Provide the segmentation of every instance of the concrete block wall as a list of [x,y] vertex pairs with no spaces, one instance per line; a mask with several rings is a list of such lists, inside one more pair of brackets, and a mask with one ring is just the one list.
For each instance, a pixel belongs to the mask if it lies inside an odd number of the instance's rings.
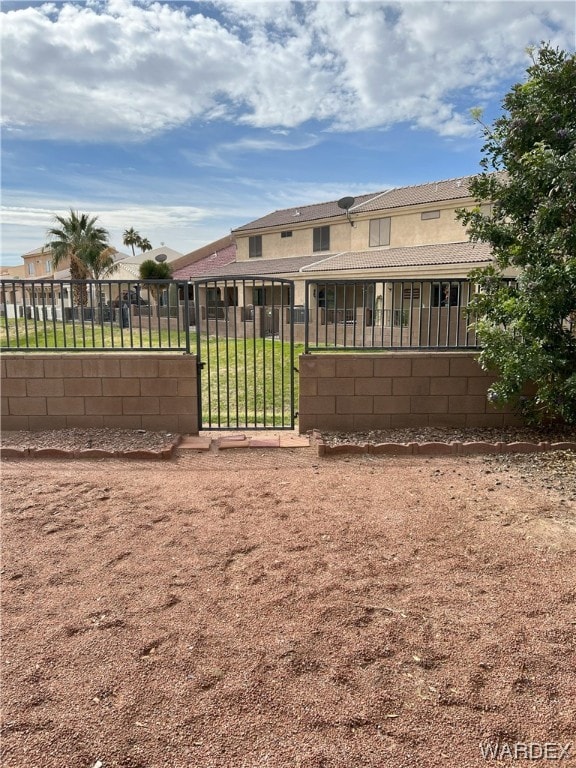
[[487,391],[495,376],[482,370],[476,359],[477,355],[469,352],[449,352],[427,353],[417,351],[373,354],[337,354],[303,355],[299,358],[300,392],[299,399],[299,428],[302,433],[312,429],[346,431],[429,426],[452,427],[496,427],[519,423],[519,417],[510,410],[495,409],[487,400]]
[[5,353],[0,361],[2,430],[40,430],[48,429],[79,428],[109,428],[142,429],[192,434],[198,434],[197,395],[197,372],[195,356],[169,353],[126,353],[117,354],[69,353],[62,354]]

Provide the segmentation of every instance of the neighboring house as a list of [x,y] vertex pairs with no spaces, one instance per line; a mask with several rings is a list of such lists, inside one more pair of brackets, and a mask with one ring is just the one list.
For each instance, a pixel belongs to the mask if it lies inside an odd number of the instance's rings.
[[176,265],[184,256],[182,253],[165,246],[161,246],[152,250],[132,255],[118,253],[115,257],[115,261],[117,268],[109,277],[109,279],[117,280],[121,280],[125,279],[130,280],[139,279],[139,272],[140,266],[144,261],[155,260],[159,257],[166,256],[162,260],[169,264]]
[[[445,338],[467,332],[466,305],[474,288],[468,279],[469,271],[492,261],[489,245],[471,242],[455,211],[477,205],[468,188],[473,177],[468,176],[376,192],[318,204],[298,206],[273,212],[233,230],[230,235],[185,255],[164,246],[135,256],[117,254],[118,269],[109,277],[114,280],[137,281],[141,262],[164,254],[173,268],[174,279],[189,281],[188,300],[198,299],[202,309],[200,317],[244,323],[257,316],[274,317],[259,324],[275,335],[280,326],[295,325],[295,337],[301,339],[305,326],[353,325],[364,328],[400,327],[400,343],[409,331],[412,345],[431,345],[429,328],[446,329]],[[181,286],[168,303],[184,301],[185,291]],[[43,256],[40,249],[24,256],[30,263]],[[193,282],[201,280],[198,296],[194,297]],[[421,342],[423,325],[428,325],[427,341]],[[384,345],[388,343],[382,334],[371,332]],[[56,278],[66,278],[66,272],[58,272]],[[334,334],[325,332],[326,341]]]
[[[224,274],[238,276],[264,275],[289,277],[302,284],[305,278],[356,279],[424,279],[448,277],[466,277],[471,269],[492,260],[487,245],[470,243],[463,226],[456,218],[456,209],[475,205],[467,189],[472,176],[368,194],[343,200],[351,204],[348,210],[341,208],[336,201],[279,210],[235,229],[232,233],[236,246],[236,258],[232,263],[225,259],[223,265],[203,259],[191,273],[183,269],[175,274],[190,277],[217,277]],[[303,285],[297,285],[295,301],[303,300]]]
[[22,288],[19,281],[23,280],[25,276],[25,269],[24,265],[14,266],[0,266],[0,280],[8,282],[3,283],[0,293],[0,313],[5,316],[12,317],[18,316],[19,308],[22,303]]
[[22,255],[24,263],[24,279],[29,280],[52,279],[54,275],[54,270],[50,248],[42,246]]
[[9,317],[30,315],[32,308],[36,305],[61,301],[61,293],[58,288],[54,289],[50,283],[54,278],[54,271],[50,248],[42,246],[22,255],[24,264],[18,267],[3,268],[0,278],[4,281],[14,281],[5,284],[1,299],[4,314]]
[[[342,200],[278,210],[231,231],[237,247],[234,262],[204,259],[196,264],[194,270],[181,273],[190,279],[231,277],[239,279],[261,276],[271,279],[285,278],[294,281],[293,296],[289,286],[279,282],[266,286],[244,283],[241,292],[229,280],[226,285],[221,279],[219,288],[207,287],[206,303],[216,302],[232,311],[232,307],[255,306],[280,307],[280,311],[292,301],[299,310],[292,317],[304,319],[303,307],[307,300],[310,313],[316,315],[319,323],[402,324],[411,309],[438,310],[434,316],[428,311],[427,322],[445,322],[440,316],[444,307],[466,307],[471,288],[467,280],[470,271],[491,261],[490,249],[486,244],[469,242],[463,225],[456,217],[457,209],[477,205],[469,192],[471,176],[376,192]],[[335,281],[367,281],[357,285],[334,285]],[[463,309],[457,324],[465,328]],[[307,280],[315,283],[305,296]],[[236,312],[238,319],[251,314]]]

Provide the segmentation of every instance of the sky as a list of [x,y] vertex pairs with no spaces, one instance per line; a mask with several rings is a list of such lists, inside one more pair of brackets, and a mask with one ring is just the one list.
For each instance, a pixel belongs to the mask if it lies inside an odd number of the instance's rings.
[[22,264],[21,255],[44,244],[55,215],[66,215],[71,209],[98,217],[98,224],[109,231],[111,244],[125,253],[122,232],[133,227],[155,247],[165,245],[186,254],[273,210],[472,174],[480,169],[482,135],[469,110],[480,106],[486,124],[502,114],[501,101],[512,85],[523,80],[530,61],[526,48],[546,41],[571,53],[576,47],[576,1],[483,0],[378,2],[374,0],[318,0],[314,2],[216,0],[212,2],[115,0],[44,2],[3,1],[1,9],[2,226],[0,264]]

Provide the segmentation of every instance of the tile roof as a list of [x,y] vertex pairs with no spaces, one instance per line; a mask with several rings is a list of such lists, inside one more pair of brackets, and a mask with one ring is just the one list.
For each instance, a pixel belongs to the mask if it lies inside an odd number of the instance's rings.
[[224,269],[226,266],[234,262],[236,257],[236,244],[230,244],[225,247],[217,251],[207,255],[203,258],[174,271],[173,278],[179,280],[185,280],[199,278],[206,276],[210,276],[216,271]]
[[204,245],[199,248],[187,253],[183,258],[187,261],[181,265],[183,267],[219,252],[228,246],[235,243],[230,233],[221,238]]
[[473,263],[486,263],[492,260],[490,248],[487,244],[466,241],[457,243],[427,245],[392,248],[355,252],[344,252],[304,267],[300,270],[305,273],[346,270],[365,270],[415,266],[428,266]]
[[[438,202],[469,197],[469,184],[473,176],[463,177],[392,189],[357,196],[353,205],[350,209],[350,214],[384,210],[397,207]],[[288,228],[304,222],[334,218],[345,218],[346,212],[338,206],[337,200],[321,203],[290,208],[275,211],[235,229],[232,233],[243,233],[249,231],[281,226]]]
[[357,271],[378,270],[399,267],[486,263],[491,260],[490,248],[485,244],[467,242],[429,245],[341,253],[320,258],[316,255],[301,256],[276,259],[255,259],[247,261],[229,261],[230,255],[227,249],[213,257],[209,257],[179,270],[173,275],[177,279],[266,276],[338,271]]
[[374,195],[368,200],[357,203],[350,209],[351,213],[360,213],[364,211],[372,211],[414,205],[419,205],[470,197],[469,185],[474,176],[468,176],[435,182],[391,189],[378,195]]
[[49,254],[51,249],[43,245],[29,251],[22,255],[22,258],[35,255]]
[[224,266],[220,268],[215,268],[209,271],[207,269],[203,276],[208,277],[218,277],[222,276],[239,277],[278,275],[292,274],[300,271],[302,267],[306,266],[318,261],[318,255],[303,256],[274,259],[252,259],[248,261],[237,261]]
[[121,259],[115,259],[117,260],[121,260],[123,264],[131,264],[139,266],[142,262],[149,260],[154,260],[158,255],[163,254],[167,256],[167,264],[183,257],[182,253],[166,246],[162,246],[145,252],[124,255],[119,253]]

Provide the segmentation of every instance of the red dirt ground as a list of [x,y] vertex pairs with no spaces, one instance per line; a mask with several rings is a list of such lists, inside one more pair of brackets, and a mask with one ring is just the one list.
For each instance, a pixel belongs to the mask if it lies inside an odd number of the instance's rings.
[[576,765],[576,504],[510,470],[493,470],[483,459],[357,456],[319,459],[312,449],[186,454],[171,462],[83,461],[3,461],[3,767],[8,768],[268,768],[471,767],[511,763],[483,758],[479,744],[574,743],[560,766]]

